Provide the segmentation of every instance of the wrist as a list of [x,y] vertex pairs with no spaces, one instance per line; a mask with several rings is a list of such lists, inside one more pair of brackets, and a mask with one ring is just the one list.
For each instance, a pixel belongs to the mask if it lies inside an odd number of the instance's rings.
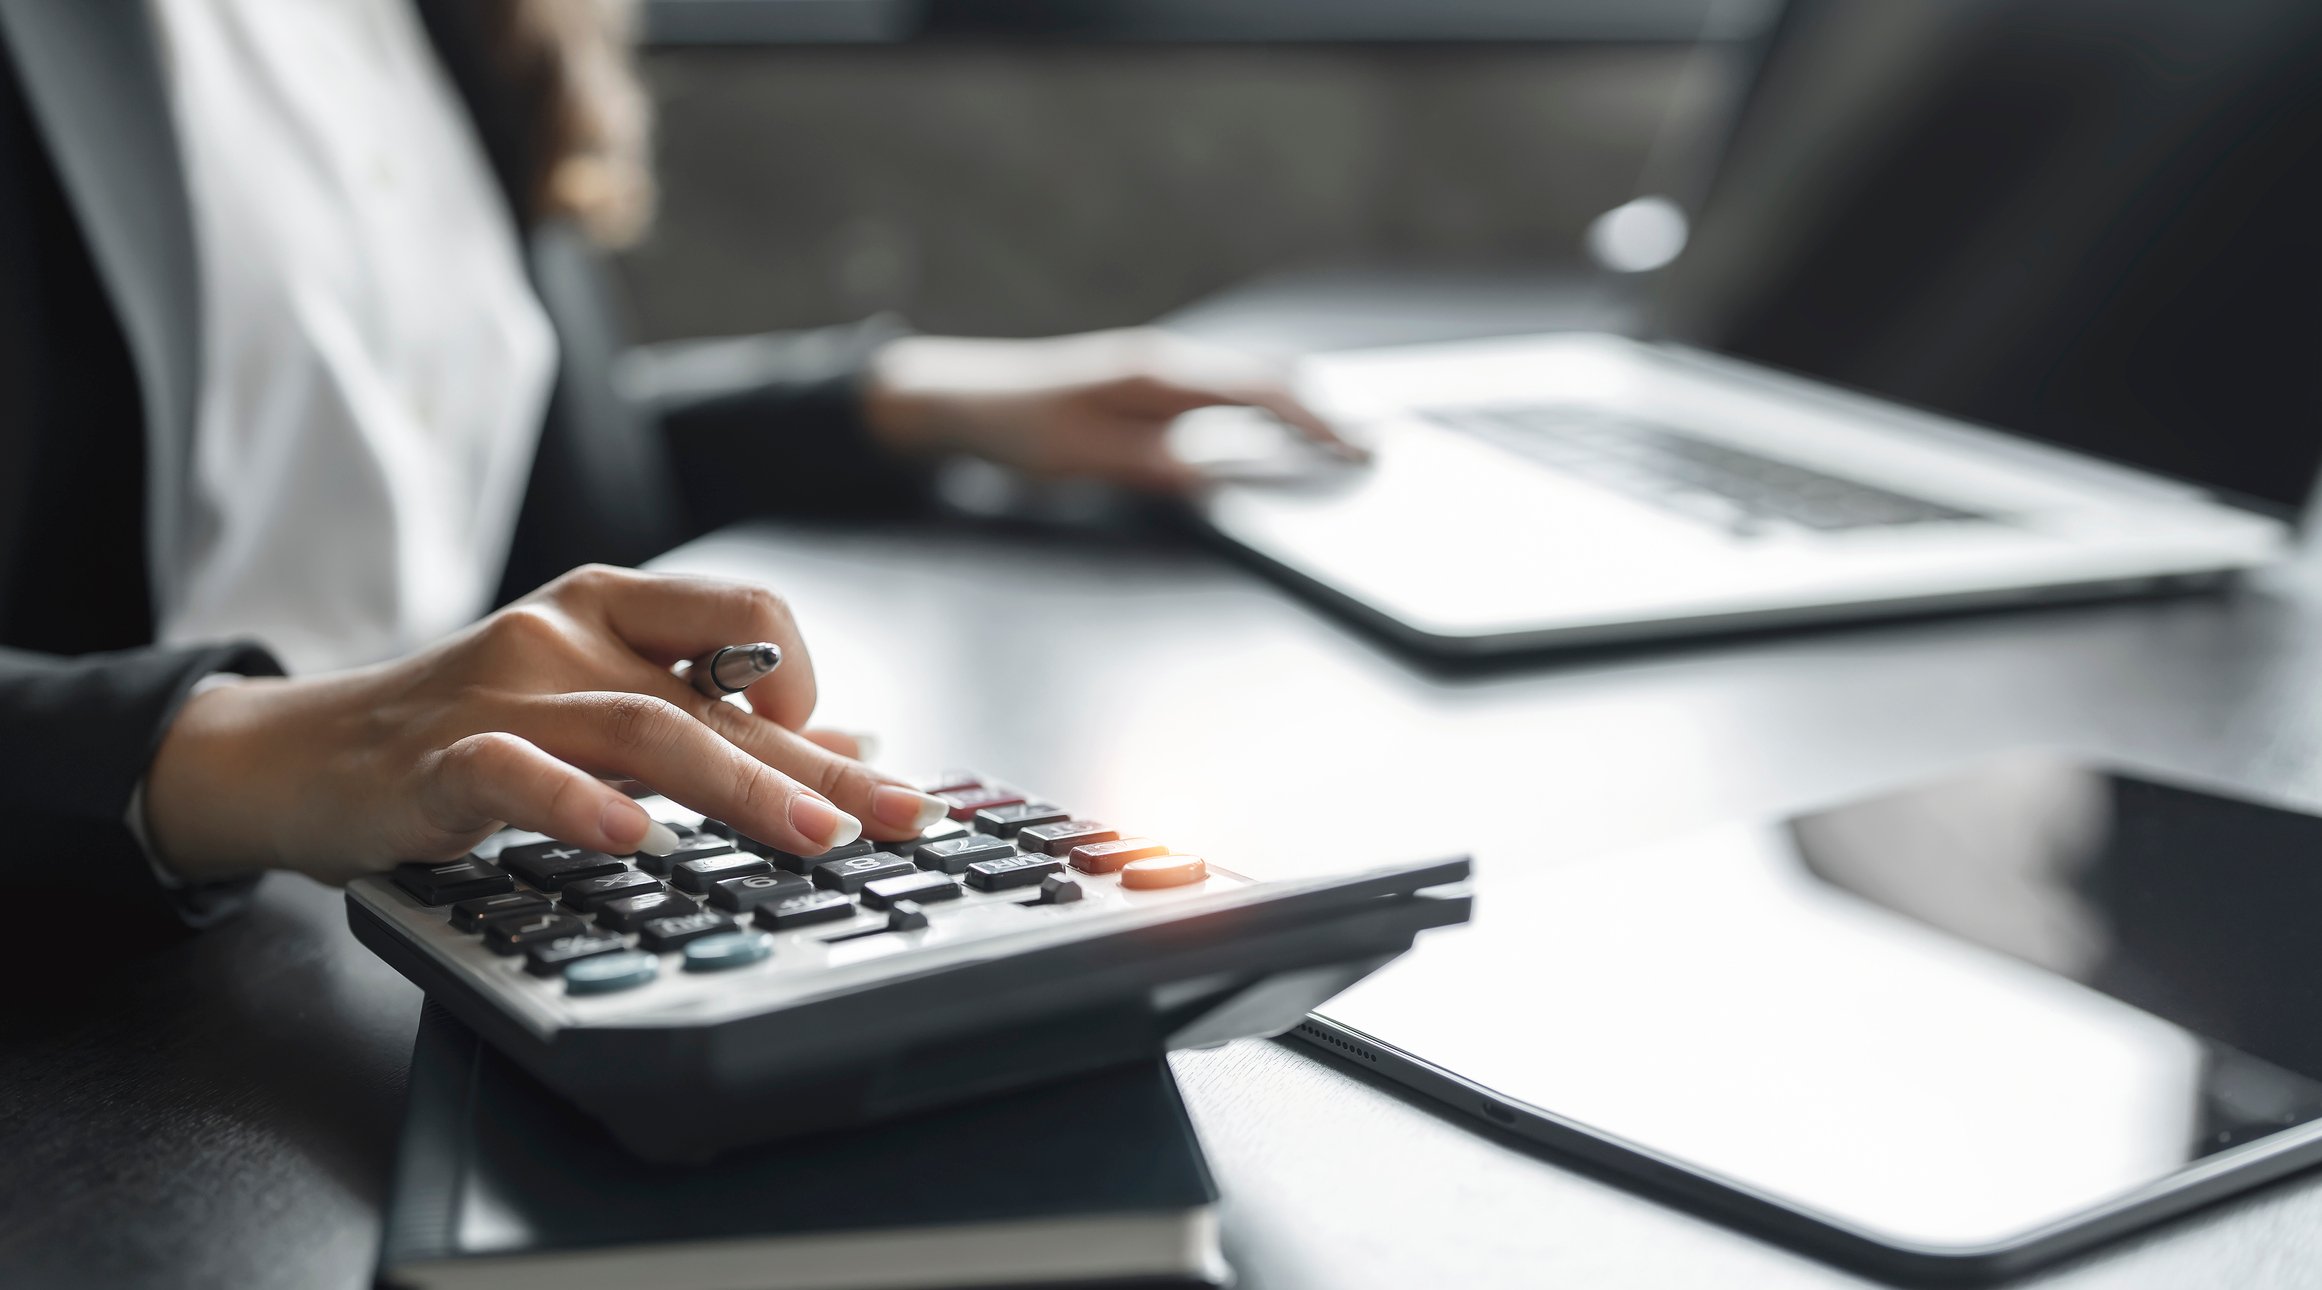
[[259,799],[275,781],[261,759],[266,743],[258,729],[257,713],[269,692],[288,683],[271,679],[238,681],[197,691],[185,701],[164,733],[144,780],[143,805],[146,834],[156,859],[173,873],[191,882],[207,882],[242,876],[276,863],[275,850],[265,828],[276,812]]
[[882,345],[866,366],[863,387],[863,420],[873,439],[888,450],[902,456],[918,456],[937,451],[939,438],[936,402],[916,381],[926,337],[902,337]]

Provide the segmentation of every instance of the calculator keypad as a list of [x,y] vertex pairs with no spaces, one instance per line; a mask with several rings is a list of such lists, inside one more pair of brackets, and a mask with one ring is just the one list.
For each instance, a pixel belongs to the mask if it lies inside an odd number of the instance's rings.
[[658,997],[688,981],[756,979],[763,971],[803,971],[872,961],[935,936],[978,936],[1037,927],[1041,918],[1082,917],[1080,910],[1174,895],[1210,881],[1206,862],[972,776],[951,772],[938,781],[951,816],[904,843],[860,840],[818,856],[797,856],[755,843],[716,821],[666,820],[682,840],[673,856],[620,858],[548,841],[514,841],[446,865],[404,866],[394,882],[421,905],[453,907],[434,916],[496,959],[514,979],[553,978],[545,986],[598,1007],[595,996]]

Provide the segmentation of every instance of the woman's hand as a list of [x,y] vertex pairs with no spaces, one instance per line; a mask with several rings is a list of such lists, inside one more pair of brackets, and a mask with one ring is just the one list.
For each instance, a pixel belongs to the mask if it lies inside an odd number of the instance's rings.
[[[612,854],[673,849],[675,839],[603,775],[642,781],[687,806],[784,849],[811,855],[858,837],[905,838],[941,817],[944,804],[833,750],[852,750],[844,736],[799,733],[816,702],[812,663],[783,601],[759,587],[598,567],[578,570],[421,653],[375,667],[311,678],[247,680],[190,699],[167,731],[145,782],[148,833],[164,862],[196,881],[274,866],[337,882],[402,861],[456,857],[505,824]],[[762,640],[782,646],[783,665],[746,692],[751,711],[700,695],[670,667],[722,644]]]
[[872,431],[886,446],[906,454],[965,451],[1044,477],[1088,477],[1159,492],[1180,492],[1199,482],[1198,472],[1170,454],[1165,434],[1176,417],[1207,406],[1252,406],[1264,410],[1315,444],[1350,457],[1360,454],[1287,390],[1274,372],[1250,359],[1143,328],[1039,340],[987,340],[913,336],[889,344],[872,363],[865,410]]

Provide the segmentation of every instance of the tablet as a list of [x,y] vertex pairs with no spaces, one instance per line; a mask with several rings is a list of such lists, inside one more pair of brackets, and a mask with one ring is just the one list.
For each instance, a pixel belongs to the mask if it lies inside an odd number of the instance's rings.
[[1751,1229],[1885,1276],[2007,1275],[2322,1159],[2322,818],[2054,758],[2017,758],[1795,819],[1731,826],[1602,860],[1487,868],[1473,923],[1340,996],[1295,1034],[1524,1137],[1577,1154]]

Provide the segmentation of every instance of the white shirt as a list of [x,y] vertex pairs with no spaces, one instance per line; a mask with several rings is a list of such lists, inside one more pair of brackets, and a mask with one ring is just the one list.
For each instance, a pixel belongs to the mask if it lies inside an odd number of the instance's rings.
[[554,335],[524,273],[517,235],[468,118],[407,0],[150,0],[162,42],[193,215],[202,298],[201,385],[177,565],[155,571],[161,642],[256,636],[295,671],[341,667],[402,653],[468,622],[489,607],[523,493],[556,361]]

